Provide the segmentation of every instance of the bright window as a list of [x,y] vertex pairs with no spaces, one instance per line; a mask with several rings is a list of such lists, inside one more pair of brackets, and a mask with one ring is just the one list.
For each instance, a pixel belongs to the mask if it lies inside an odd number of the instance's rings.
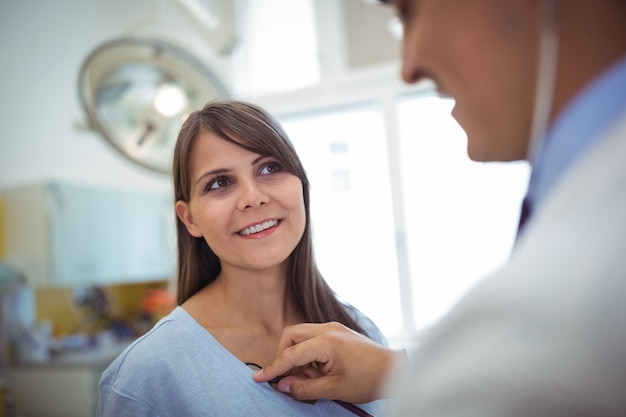
[[371,318],[385,334],[394,335],[401,331],[402,321],[399,294],[397,265],[390,180],[383,119],[380,110],[373,106],[345,107],[323,113],[310,113],[281,118],[281,122],[294,144],[307,172],[311,185],[312,225],[316,256],[321,272],[339,296],[359,309]]
[[399,137],[405,208],[407,237],[413,299],[414,324],[419,330],[439,319],[463,293],[480,279],[504,263],[509,256],[515,237],[520,206],[527,186],[529,168],[526,163],[476,163],[468,158],[466,148],[467,141],[465,133],[450,115],[454,102],[431,95],[419,95],[401,99],[398,106]]
[[[400,98],[395,107],[399,137],[396,150],[399,163],[390,167],[387,149],[385,123],[391,123],[376,104],[331,108],[323,112],[312,112],[280,117],[281,121],[303,162],[311,183],[312,226],[317,261],[325,278],[341,297],[368,315],[395,344],[403,344],[409,332],[422,330],[441,317],[469,287],[504,263],[508,257],[514,241],[520,204],[525,192],[529,171],[526,163],[501,164],[471,162],[466,153],[466,135],[450,115],[453,101],[423,94]],[[400,276],[398,262],[408,263],[406,276]],[[392,187],[398,187],[402,198],[393,200]],[[400,288],[411,288],[409,297],[400,297]],[[392,183],[392,177],[402,178],[401,185]],[[404,219],[394,219],[394,213],[404,213]],[[403,210],[394,211],[394,204],[403,204]],[[403,308],[402,302],[410,303],[409,309]]]

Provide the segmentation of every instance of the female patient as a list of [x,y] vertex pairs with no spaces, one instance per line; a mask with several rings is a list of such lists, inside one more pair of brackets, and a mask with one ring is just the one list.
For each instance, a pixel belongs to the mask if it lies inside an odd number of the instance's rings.
[[[200,111],[192,113],[183,125],[175,148],[173,172],[177,219],[178,249],[178,307],[122,353],[102,375],[98,416],[248,416],[253,415],[292,416],[351,416],[360,412],[349,405],[329,401],[299,402],[275,390],[268,384],[258,384],[252,380],[254,365],[264,367],[273,361],[277,343],[285,326],[300,323],[337,321],[383,344],[382,336],[373,323],[354,308],[339,301],[322,277],[314,261],[310,226],[308,181],[298,156],[279,124],[262,109],[244,102],[222,100],[209,103]],[[371,414],[380,414],[380,403],[358,405]]]

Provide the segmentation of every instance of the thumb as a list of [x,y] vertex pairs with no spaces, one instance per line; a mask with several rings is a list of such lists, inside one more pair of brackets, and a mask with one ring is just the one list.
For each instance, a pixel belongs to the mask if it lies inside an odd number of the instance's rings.
[[258,371],[253,374],[253,379],[257,382],[268,382],[287,373],[292,369],[293,369],[294,365],[286,361],[277,359],[273,363]]
[[277,384],[276,389],[281,392],[292,395],[295,398],[301,401],[327,399],[334,399],[334,394],[332,376],[323,376],[315,378],[307,378],[300,376],[289,376],[281,379]]

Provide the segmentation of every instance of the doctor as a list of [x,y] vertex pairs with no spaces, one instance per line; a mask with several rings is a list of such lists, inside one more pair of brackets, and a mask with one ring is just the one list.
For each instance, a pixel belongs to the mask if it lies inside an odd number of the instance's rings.
[[475,161],[503,161],[528,160],[533,168],[516,244],[508,264],[481,282],[422,341],[407,365],[403,353],[385,349],[338,324],[290,326],[284,331],[275,361],[254,377],[258,381],[270,380],[292,368],[315,363],[321,376],[308,379],[286,377],[277,386],[301,399],[334,398],[362,402],[391,393],[399,398],[394,416],[558,416],[565,415],[626,416],[626,176],[626,0],[394,0],[404,28],[402,77],[410,84],[431,77],[441,93],[454,97],[456,104],[452,114],[468,134],[468,154]]

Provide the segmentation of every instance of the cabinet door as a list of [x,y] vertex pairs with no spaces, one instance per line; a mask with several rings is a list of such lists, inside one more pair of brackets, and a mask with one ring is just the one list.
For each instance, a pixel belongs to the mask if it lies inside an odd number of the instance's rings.
[[165,193],[122,190],[53,182],[41,185],[5,191],[6,258],[21,268],[33,285],[73,286],[80,285],[101,285],[171,278],[174,271],[175,259],[175,215],[172,201]]
[[17,415],[28,417],[81,417],[94,416],[96,412],[98,393],[97,383],[101,371],[99,367],[79,366],[70,366],[62,367],[52,366],[48,367],[35,365],[30,367],[17,367],[12,370],[10,376],[10,388],[15,404]]
[[124,215],[121,225],[124,236],[124,260],[126,267],[125,272],[130,280],[143,279],[164,279],[170,277],[173,271],[172,257],[168,249],[171,239],[168,235],[167,224],[175,219],[169,217],[174,212],[170,208],[170,200],[163,195],[155,194],[140,194],[128,192],[124,197]]
[[85,187],[65,184],[51,184],[49,188],[50,202],[50,236],[52,267],[52,280],[56,285],[71,284],[91,284],[105,282],[119,278],[124,275],[124,232],[121,226],[124,220],[123,194],[118,191]]

